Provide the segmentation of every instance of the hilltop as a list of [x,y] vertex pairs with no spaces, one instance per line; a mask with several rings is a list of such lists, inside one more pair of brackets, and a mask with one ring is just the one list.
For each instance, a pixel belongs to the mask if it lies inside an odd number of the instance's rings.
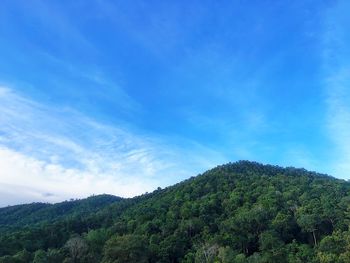
[[222,165],[170,187],[130,199],[125,199],[106,195],[52,205],[46,204],[33,204],[10,207],[0,209],[0,262],[163,262],[346,262],[350,262],[350,236],[349,227],[350,184],[346,181],[303,169],[287,168],[244,161]]

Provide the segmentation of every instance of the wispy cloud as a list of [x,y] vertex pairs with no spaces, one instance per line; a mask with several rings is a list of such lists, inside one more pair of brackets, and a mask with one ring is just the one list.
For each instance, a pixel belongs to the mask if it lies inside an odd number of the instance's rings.
[[33,201],[55,201],[101,193],[109,193],[122,196],[132,196],[153,190],[158,186],[165,186],[183,179],[223,161],[223,157],[213,151],[193,142],[186,142],[187,146],[172,144],[158,138],[127,129],[120,124],[113,126],[100,123],[71,109],[59,109],[38,103],[26,98],[9,88],[1,87],[0,95],[0,188],[8,190],[2,192],[3,196],[1,205],[9,204],[13,198],[15,203]]
[[[75,52],[89,51],[91,56],[99,52],[95,47],[79,29],[76,24],[72,23],[72,17],[68,16],[61,6],[54,2],[48,3],[46,1],[38,0],[31,3],[22,3],[19,10],[31,16],[31,19],[38,25],[44,28],[46,32],[40,32],[41,34],[45,34],[43,38],[50,37],[54,40],[49,47],[58,51],[63,56],[68,56]],[[31,44],[37,48],[42,49],[44,46],[41,41],[32,41]],[[78,5],[76,8],[84,8]],[[77,16],[73,17],[77,19]]]
[[[82,83],[86,83],[91,87],[91,91],[89,92],[87,86],[83,91],[78,92],[80,96],[85,96],[90,95],[101,99],[108,103],[112,101],[114,106],[119,108],[124,112],[134,113],[140,111],[142,107],[137,101],[130,97],[120,84],[106,75],[98,66],[92,64],[86,65],[78,61],[61,59],[53,54],[40,50],[39,49],[34,55],[43,59],[47,65],[49,65],[65,73],[65,76],[71,76]],[[67,85],[62,77],[62,79],[55,82],[54,86],[62,87],[63,85]],[[68,82],[68,86],[72,86],[76,91],[77,87]]]
[[326,126],[329,137],[333,144],[332,161],[333,170],[335,175],[346,179],[350,178],[350,61],[350,50],[348,44],[350,37],[350,31],[348,26],[350,22],[347,13],[350,7],[349,2],[345,1],[338,1],[328,12],[328,16],[326,22],[326,28],[324,38],[324,53],[323,53],[325,77],[327,116]]
[[11,204],[15,204],[20,202],[43,201],[55,202],[70,198],[85,197],[95,193],[110,193],[125,196],[133,196],[154,189],[157,183],[153,178],[143,178],[132,176],[128,178],[123,175],[113,176],[109,171],[99,172],[99,169],[94,169],[91,166],[84,169],[72,168],[68,168],[58,163],[43,161],[30,157],[19,152],[8,148],[2,147],[0,150],[0,164],[1,168],[0,177],[1,178],[0,187],[2,195],[1,206]]
[[328,93],[327,104],[328,108],[327,119],[327,125],[331,141],[334,143],[334,165],[335,175],[345,178],[350,178],[350,113],[349,98],[350,92],[349,88],[350,82],[350,66],[348,69],[344,68],[339,70],[338,72],[334,72],[327,81]]

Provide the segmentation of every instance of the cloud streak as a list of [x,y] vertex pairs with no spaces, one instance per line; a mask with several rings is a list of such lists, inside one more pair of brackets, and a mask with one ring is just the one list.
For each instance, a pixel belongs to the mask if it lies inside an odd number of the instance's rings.
[[163,187],[195,174],[200,169],[205,169],[222,162],[223,158],[219,154],[193,142],[187,142],[187,148],[174,144],[172,145],[160,139],[156,139],[150,135],[137,133],[117,125],[113,126],[103,124],[95,121],[71,109],[58,109],[40,104],[28,99],[8,88],[2,86],[0,93],[0,184],[2,195],[8,196],[2,198],[0,205],[4,205],[32,201],[47,201],[52,202],[79,197],[84,197],[92,194],[107,193],[128,197],[151,191],[159,186]]
[[350,21],[346,12],[350,7],[349,3],[345,1],[339,1],[334,7],[329,10],[324,39],[324,51],[323,55],[324,63],[326,95],[326,104],[327,108],[326,119],[326,127],[329,138],[333,145],[332,160],[332,169],[337,177],[349,179],[350,175],[350,108],[349,104],[350,100],[350,65],[349,60],[350,50],[347,44],[350,39],[350,32],[348,25]]

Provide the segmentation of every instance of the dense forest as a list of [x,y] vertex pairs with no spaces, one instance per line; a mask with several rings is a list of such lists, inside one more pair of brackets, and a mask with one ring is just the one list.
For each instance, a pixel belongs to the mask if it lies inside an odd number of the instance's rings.
[[0,209],[0,263],[16,262],[82,263],[171,262],[217,262],[257,263],[306,262],[350,262],[350,183],[329,176],[294,168],[285,168],[244,161],[219,166],[202,174],[165,189],[158,189],[154,192],[130,199],[125,199],[107,195],[95,196],[81,200],[69,201],[53,205],[37,203],[8,207]]

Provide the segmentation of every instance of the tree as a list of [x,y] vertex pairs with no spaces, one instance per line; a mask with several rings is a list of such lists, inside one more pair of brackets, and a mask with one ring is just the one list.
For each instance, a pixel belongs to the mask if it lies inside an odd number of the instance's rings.
[[197,263],[209,263],[213,262],[219,251],[219,247],[217,244],[203,243],[197,251],[195,261]]
[[235,258],[236,254],[234,252],[230,247],[226,246],[227,247],[220,247],[218,251],[218,256],[217,256],[221,261],[223,263],[228,263],[235,262]]
[[122,263],[126,262],[131,263],[146,263],[148,260],[148,255],[149,253],[146,241],[144,237],[139,235],[130,235],[117,236],[113,236],[111,239],[107,241],[104,251],[103,263]]
[[85,238],[89,246],[89,251],[90,251],[94,253],[101,253],[102,250],[105,243],[108,239],[109,236],[107,230],[103,228],[95,230],[93,230],[89,231],[86,235]]
[[46,253],[44,250],[40,249],[41,250],[37,250],[34,255],[33,263],[49,263]]
[[13,257],[15,259],[19,262],[22,263],[26,263],[32,261],[32,257],[31,253],[24,249],[24,250],[21,251],[15,254]]
[[11,256],[7,255],[0,258],[0,263],[20,263],[20,261]]
[[51,249],[50,247],[46,253],[47,258],[49,263],[59,263],[63,262],[64,257],[64,251],[63,253],[62,249]]
[[65,246],[69,251],[70,257],[73,263],[76,263],[81,262],[82,259],[85,255],[88,250],[88,247],[84,239],[83,240],[80,236],[77,236],[70,238],[67,242]]
[[275,231],[271,230],[262,233],[259,237],[259,242],[260,246],[259,247],[265,261],[271,263],[278,263],[282,262],[285,258],[285,254],[283,249],[284,243],[280,239]]

